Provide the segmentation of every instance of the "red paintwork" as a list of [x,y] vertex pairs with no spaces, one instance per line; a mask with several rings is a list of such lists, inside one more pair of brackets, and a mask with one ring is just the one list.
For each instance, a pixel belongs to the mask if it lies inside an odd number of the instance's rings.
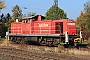
[[76,34],[76,22],[73,20],[59,19],[61,20],[43,20],[41,19],[41,15],[37,15],[37,19],[36,17],[35,21],[32,21],[32,18],[29,19],[30,21],[26,23],[24,23],[25,19],[26,18],[22,19],[22,22],[15,22],[11,23],[11,34],[65,34],[66,31],[68,31],[68,34]]

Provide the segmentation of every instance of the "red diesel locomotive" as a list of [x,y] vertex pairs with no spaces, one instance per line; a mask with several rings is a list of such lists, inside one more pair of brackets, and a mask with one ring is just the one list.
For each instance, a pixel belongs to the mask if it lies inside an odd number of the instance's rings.
[[22,22],[18,22],[16,19],[16,22],[11,23],[11,26],[9,36],[10,40],[11,40],[16,43],[33,43],[43,45],[51,45],[49,46],[53,45],[57,45],[63,43],[61,44],[65,44],[74,45],[74,39],[79,36],[76,34],[76,21],[72,20],[65,19],[55,20],[45,20],[45,17],[41,15],[36,15],[38,16],[26,17],[22,18]]

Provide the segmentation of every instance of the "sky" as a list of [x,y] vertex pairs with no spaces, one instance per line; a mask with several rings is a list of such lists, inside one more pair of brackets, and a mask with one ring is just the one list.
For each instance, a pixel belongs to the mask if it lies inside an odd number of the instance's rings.
[[[11,12],[12,8],[16,5],[20,5],[18,6],[22,9],[22,13],[25,14],[32,12],[37,12],[35,13],[40,14],[44,16],[45,16],[45,14],[49,8],[53,5],[54,1],[55,0],[2,0],[0,1],[4,1],[6,2],[5,6],[7,7],[2,10],[1,9],[1,13],[7,14],[8,13],[12,14],[12,10]],[[70,19],[75,19],[80,15],[80,11],[84,9],[84,3],[85,3],[89,0],[58,0],[58,6],[62,9],[67,13],[67,17]],[[25,6],[27,9],[24,9]]]

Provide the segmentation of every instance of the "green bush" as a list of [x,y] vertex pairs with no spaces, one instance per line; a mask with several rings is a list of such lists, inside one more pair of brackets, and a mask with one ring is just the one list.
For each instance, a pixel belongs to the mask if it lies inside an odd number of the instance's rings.
[[90,45],[90,37],[88,40],[88,44]]
[[0,38],[0,40],[5,40],[5,38]]
[[58,53],[61,53],[64,48],[64,46],[59,44],[58,47]]
[[85,40],[81,43],[84,44],[88,44],[88,40]]
[[58,48],[63,49],[64,47],[64,46],[59,44],[58,47]]

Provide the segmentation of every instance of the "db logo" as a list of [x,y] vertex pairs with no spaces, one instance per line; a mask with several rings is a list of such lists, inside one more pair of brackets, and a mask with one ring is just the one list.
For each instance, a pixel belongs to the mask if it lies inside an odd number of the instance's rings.
[[48,27],[48,24],[44,24],[46,23],[42,24],[39,24],[39,27]]

